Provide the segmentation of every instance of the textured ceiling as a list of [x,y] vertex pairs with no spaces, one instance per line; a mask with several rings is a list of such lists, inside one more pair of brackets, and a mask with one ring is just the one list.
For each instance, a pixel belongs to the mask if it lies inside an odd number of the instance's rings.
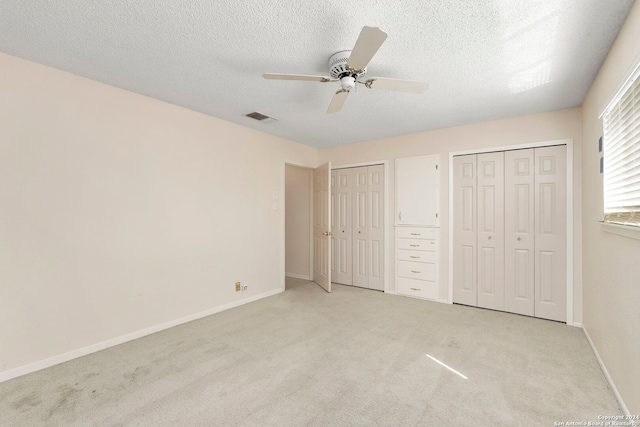
[[[0,0],[0,51],[176,104],[190,109],[319,148],[527,114],[579,106],[634,0],[404,0],[294,2],[278,0]],[[334,52],[352,48],[363,25],[381,27],[389,37],[368,66],[368,76],[421,80],[431,84],[426,93],[419,95],[370,90],[362,86],[350,95],[342,111],[331,116],[324,113],[339,83],[263,80],[262,73],[283,73],[328,75],[327,60]],[[280,119],[265,125],[243,116],[256,110]]]

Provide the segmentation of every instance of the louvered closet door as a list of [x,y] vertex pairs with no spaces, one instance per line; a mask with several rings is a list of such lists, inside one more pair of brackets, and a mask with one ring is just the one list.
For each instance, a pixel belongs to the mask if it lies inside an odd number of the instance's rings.
[[534,222],[535,214],[534,203],[535,195],[534,178],[535,170],[533,149],[505,151],[505,311],[530,316],[534,316],[534,247],[535,241]]
[[476,196],[476,155],[466,155],[464,156],[454,156],[453,161],[454,188],[453,215],[454,236],[453,241],[453,302],[463,304],[477,306],[477,288],[476,284],[477,262]]
[[535,148],[535,203],[536,207],[535,226],[536,233],[535,242],[535,317],[566,322],[566,195],[566,146]]
[[477,236],[478,240],[477,249],[477,290],[478,294],[477,298],[478,306],[498,310],[504,310],[504,171],[504,152],[477,154]]
[[355,176],[351,169],[332,170],[332,243],[333,243],[332,250],[333,259],[332,268],[332,281],[341,284],[352,285],[352,246],[351,242],[352,228],[352,212],[351,208],[352,198],[353,182]]
[[367,176],[368,184],[367,195],[368,239],[368,288],[378,290],[384,290],[383,269],[384,262],[383,251],[383,239],[384,187],[384,165],[367,166]]

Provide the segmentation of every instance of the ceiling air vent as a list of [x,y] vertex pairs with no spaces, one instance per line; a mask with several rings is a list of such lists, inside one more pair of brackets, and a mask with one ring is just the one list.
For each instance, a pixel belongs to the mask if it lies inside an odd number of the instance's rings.
[[257,112],[251,112],[253,113],[246,114],[246,116],[255,120],[259,121],[263,123],[266,123],[277,120],[276,118]]

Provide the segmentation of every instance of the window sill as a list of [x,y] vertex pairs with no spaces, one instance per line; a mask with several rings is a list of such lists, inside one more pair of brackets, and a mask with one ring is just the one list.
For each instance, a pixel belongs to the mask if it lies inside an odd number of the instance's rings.
[[603,231],[619,235],[626,237],[635,239],[640,240],[640,227],[629,226],[627,225],[614,224],[601,221],[599,222],[601,226]]

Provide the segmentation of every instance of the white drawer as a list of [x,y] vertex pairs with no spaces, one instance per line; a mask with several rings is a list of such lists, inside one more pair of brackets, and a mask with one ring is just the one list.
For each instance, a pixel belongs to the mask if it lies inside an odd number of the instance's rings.
[[397,238],[397,249],[402,250],[432,251],[436,251],[437,247],[436,240],[427,240],[415,239]]
[[397,237],[400,238],[425,239],[437,239],[437,229],[431,228],[405,227],[397,227]]
[[416,280],[405,278],[397,278],[397,293],[403,295],[428,299],[435,300],[438,298],[438,286],[436,282],[430,281]]
[[429,252],[410,250],[398,250],[397,259],[401,261],[407,261],[416,262],[436,264],[436,252]]
[[429,264],[416,262],[402,261],[397,261],[397,275],[400,277],[424,280],[436,281],[436,268],[435,264]]

